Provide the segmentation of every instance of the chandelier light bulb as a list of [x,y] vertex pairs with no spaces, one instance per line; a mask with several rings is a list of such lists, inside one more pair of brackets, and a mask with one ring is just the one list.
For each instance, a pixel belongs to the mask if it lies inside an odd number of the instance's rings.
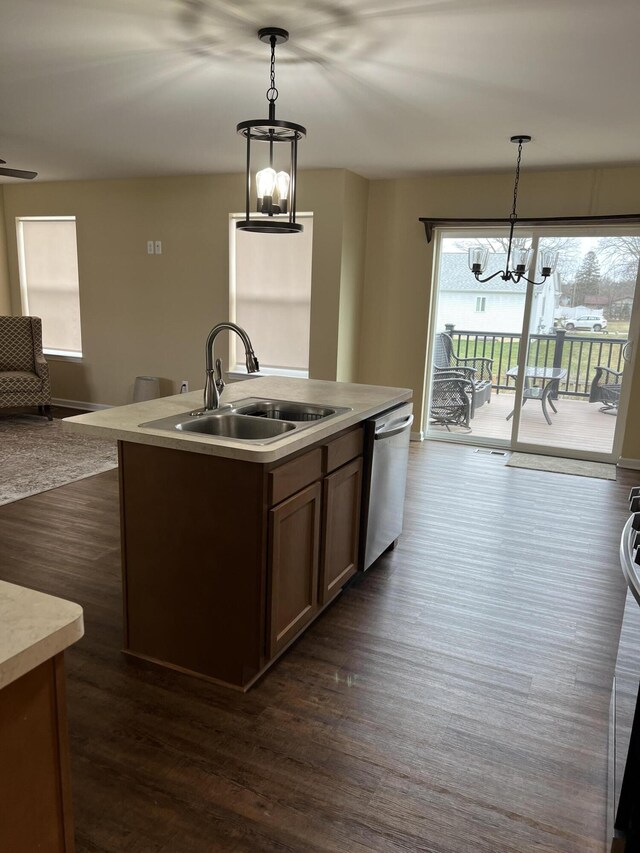
[[273,196],[276,185],[276,180],[277,176],[275,171],[272,167],[267,167],[257,172],[256,177],[256,187],[257,197],[260,199]]
[[288,173],[284,171],[279,171],[276,176],[278,190],[278,194],[280,202],[286,201],[288,197],[290,182],[290,177]]

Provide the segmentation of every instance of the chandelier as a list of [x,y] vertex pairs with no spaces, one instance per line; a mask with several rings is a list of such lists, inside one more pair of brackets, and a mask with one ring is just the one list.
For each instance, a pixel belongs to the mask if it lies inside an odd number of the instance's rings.
[[510,138],[511,143],[518,143],[518,149],[514,184],[512,212],[509,217],[510,229],[505,269],[496,272],[484,278],[479,278],[485,271],[489,253],[487,248],[473,247],[469,249],[468,260],[470,269],[479,282],[487,282],[499,275],[503,281],[510,281],[517,283],[522,280],[535,285],[542,285],[554,271],[557,263],[558,252],[550,249],[541,251],[539,255],[539,267],[542,280],[537,282],[532,278],[528,278],[525,274],[530,262],[531,250],[523,247],[513,247],[513,240],[514,229],[517,221],[517,197],[520,174],[520,169],[523,144],[531,141],[531,137],[527,135],[517,135]]
[[[237,125],[237,132],[246,138],[246,162],[245,219],[237,222],[236,227],[241,230],[265,233],[297,233],[303,231],[303,225],[296,222],[297,156],[297,141],[306,136],[306,130],[302,125],[275,119],[275,103],[278,97],[275,78],[275,47],[288,40],[289,34],[285,29],[269,27],[258,30],[260,40],[271,45],[270,85],[266,95],[269,106],[268,119],[256,119],[242,122]],[[252,215],[251,210],[252,183],[251,178],[252,142],[268,143],[268,165],[257,172],[255,178],[255,211],[258,215]],[[276,157],[276,151],[281,152],[284,148],[285,158]],[[281,214],[288,214],[287,218],[274,218]],[[278,164],[286,167],[275,171]]]

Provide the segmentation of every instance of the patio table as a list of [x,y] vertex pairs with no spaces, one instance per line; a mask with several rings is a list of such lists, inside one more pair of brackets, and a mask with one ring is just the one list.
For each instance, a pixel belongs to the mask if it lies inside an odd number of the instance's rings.
[[[548,424],[552,424],[547,407],[547,402],[555,414],[557,411],[550,396],[553,391],[557,392],[560,381],[566,377],[567,373],[566,368],[538,367],[527,366],[525,370],[525,381],[523,392],[522,406],[529,399],[540,399],[542,406],[542,411]],[[506,376],[516,379],[518,375],[517,365],[506,372]],[[531,379],[541,379],[546,380],[541,388],[531,384]],[[506,417],[507,421],[513,416],[515,409]]]

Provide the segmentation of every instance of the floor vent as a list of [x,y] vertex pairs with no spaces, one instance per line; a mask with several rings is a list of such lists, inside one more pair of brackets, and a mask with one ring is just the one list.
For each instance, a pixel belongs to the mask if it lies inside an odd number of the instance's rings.
[[475,453],[505,457],[508,454],[504,451],[501,451],[489,449],[476,448]]

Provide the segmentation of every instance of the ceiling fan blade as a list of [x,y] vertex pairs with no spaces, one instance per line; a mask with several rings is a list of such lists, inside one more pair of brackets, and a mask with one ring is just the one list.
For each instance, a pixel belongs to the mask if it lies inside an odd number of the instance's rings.
[[20,178],[30,180],[36,177],[38,173],[37,172],[20,170],[13,169],[0,166],[0,175],[5,176]]

